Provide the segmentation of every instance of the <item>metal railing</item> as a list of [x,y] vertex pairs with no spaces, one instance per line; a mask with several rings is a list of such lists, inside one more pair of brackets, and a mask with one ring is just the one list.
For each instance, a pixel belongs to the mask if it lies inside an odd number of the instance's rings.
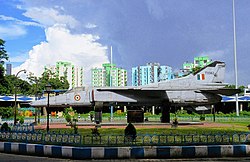
[[33,132],[0,132],[0,140],[3,141],[14,142],[33,143],[47,144],[66,145],[77,145],[81,143],[81,136],[77,134],[59,134],[51,133]]
[[[8,124],[9,129],[10,127],[11,132],[34,132],[35,131],[34,126],[33,124],[19,124],[13,125],[15,124],[12,123]],[[2,124],[0,124],[0,129],[2,126]]]
[[126,145],[144,145],[142,146],[149,145],[182,145],[196,145],[207,144],[211,145],[218,144],[234,144],[245,143],[247,133],[238,133],[233,135],[225,134],[200,134],[202,135],[196,134],[185,134],[181,135],[175,134],[160,134],[162,135],[155,134],[137,135],[136,139],[134,140],[123,135],[114,135],[96,136],[98,137],[92,136],[83,136],[83,144],[86,145],[96,145],[98,146],[103,145],[108,146],[119,145],[117,146]]
[[129,146],[133,145],[138,146],[151,146],[166,145],[164,146],[171,145],[200,145],[204,144],[208,145],[223,144],[238,144],[245,143],[246,137],[248,133],[222,134],[138,134],[135,139],[128,136],[120,135],[87,135],[73,134],[73,132],[51,132],[47,133],[47,132],[38,131],[36,132],[0,132],[0,140],[3,141],[15,142],[34,143],[49,144],[62,145],[85,146]]

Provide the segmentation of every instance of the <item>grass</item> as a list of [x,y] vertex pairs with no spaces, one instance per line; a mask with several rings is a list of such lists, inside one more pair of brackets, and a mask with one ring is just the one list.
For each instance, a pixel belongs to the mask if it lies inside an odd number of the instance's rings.
[[[207,127],[190,125],[188,126],[180,126],[176,128],[168,128],[170,127],[164,128],[136,128],[138,134],[144,135],[149,134],[200,134],[221,134],[225,133],[228,134],[241,133],[248,132],[247,126],[249,122],[235,122],[231,121],[233,122],[217,122],[220,123],[225,124],[227,125],[221,127],[221,125],[216,127]],[[126,128],[98,128],[99,133],[102,135],[123,135],[124,133],[124,129]],[[92,135],[92,133],[91,128],[78,128],[78,133],[84,136],[88,136]],[[73,132],[73,128],[69,128],[67,129],[50,129],[51,131],[55,131],[55,132],[59,131],[63,132],[67,131],[68,132]]]
[[[220,114],[216,114],[216,123],[225,124],[226,124],[230,126],[216,127],[207,127],[185,126],[180,126],[176,128],[137,128],[137,134],[204,134],[215,133],[213,134],[227,133],[232,134],[236,132],[248,132],[247,128],[246,126],[250,124],[250,119],[249,121],[247,117],[236,117],[235,114],[224,114],[218,113]],[[124,133],[124,129],[126,128],[112,128],[106,129],[100,128],[98,129],[101,135],[123,135]],[[199,119],[200,115],[178,114],[178,117],[180,121],[200,121]],[[79,128],[78,131],[80,134],[85,136],[87,135],[91,135],[91,129],[89,128]],[[153,121],[155,120],[159,121],[160,115],[152,115],[149,113],[145,113],[144,117],[148,117]],[[125,113],[120,114],[114,113],[114,117],[119,121],[121,120],[125,120]],[[206,114],[206,122],[211,122],[212,124],[213,118],[214,117],[210,114]],[[51,131],[69,131],[73,132],[73,128],[70,128],[66,129],[51,129]],[[109,113],[103,113],[103,120],[107,121],[110,115]],[[81,118],[88,118],[89,114],[89,113],[85,114],[81,114]],[[171,119],[174,118],[175,114],[171,114]],[[47,118],[45,117],[40,117],[43,118]],[[247,113],[249,112],[245,112],[245,114]]]

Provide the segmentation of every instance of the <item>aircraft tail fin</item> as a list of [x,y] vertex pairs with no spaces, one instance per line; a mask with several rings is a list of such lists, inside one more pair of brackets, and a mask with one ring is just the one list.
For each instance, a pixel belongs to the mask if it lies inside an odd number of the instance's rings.
[[224,82],[225,70],[225,62],[215,61],[210,64],[193,73],[188,76],[193,77],[194,77],[195,80],[200,82],[207,83],[222,83]]

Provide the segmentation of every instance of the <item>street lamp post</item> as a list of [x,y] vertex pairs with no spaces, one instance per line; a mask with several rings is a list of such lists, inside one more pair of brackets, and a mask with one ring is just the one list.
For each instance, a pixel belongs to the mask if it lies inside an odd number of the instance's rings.
[[[36,83],[35,90],[36,90],[35,93],[35,101],[38,100],[37,86],[38,80],[36,76],[35,79],[35,85]],[[37,123],[37,117],[38,113],[37,108],[35,108],[35,126]],[[39,122],[40,124],[40,120],[39,118]]]
[[46,108],[47,114],[47,129],[46,129],[48,133],[49,131],[49,97],[51,90],[51,85],[48,83],[45,87],[46,91],[48,96],[46,97],[48,98],[47,103],[47,110]]
[[[235,4],[234,0],[232,1],[233,3],[233,34],[234,42],[233,40],[234,44],[234,56],[235,72],[235,88],[238,89],[238,77],[237,62],[237,49],[236,34],[236,21],[235,8]],[[238,98],[238,94],[236,94],[236,116],[239,116],[239,111]]]
[[[17,111],[16,113],[17,109],[17,87],[15,83],[14,92],[15,101],[14,106],[14,125],[16,125],[17,121]],[[26,70],[24,69],[19,71],[18,71],[15,76],[17,78],[19,73],[23,72],[26,73]]]
[[[112,73],[111,75],[112,69],[112,62],[113,64],[112,60],[112,56],[113,58],[112,53],[112,45],[111,47],[111,52],[110,50],[111,56],[111,61],[110,74],[110,87],[112,87]],[[110,122],[114,121],[113,120],[113,107],[111,104],[110,109],[111,112],[110,113]]]

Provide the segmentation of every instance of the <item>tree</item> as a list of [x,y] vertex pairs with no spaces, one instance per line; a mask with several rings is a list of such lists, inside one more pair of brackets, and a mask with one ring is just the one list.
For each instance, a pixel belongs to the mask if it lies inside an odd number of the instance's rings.
[[[244,92],[245,86],[242,85],[237,88],[241,90],[242,91],[238,94],[242,95]],[[234,85],[227,85],[226,88],[235,89],[237,87]]]
[[0,77],[0,81],[4,81],[2,80],[1,79],[5,78],[3,77],[4,75],[4,70],[3,63],[4,65],[4,60],[8,60],[8,55],[6,51],[4,46],[5,42],[4,40],[0,39]]
[[71,128],[75,129],[74,130],[74,133],[77,134],[78,132],[78,128],[76,124],[77,120],[78,122],[77,116],[78,118],[76,110],[73,110],[73,108],[65,108],[64,113],[65,120],[70,124]]
[[4,87],[3,86],[2,83],[5,83],[4,76],[4,70],[3,63],[4,65],[4,60],[8,60],[9,58],[7,53],[4,48],[4,45],[5,41],[1,39],[0,40],[0,88]]
[[7,51],[6,51],[4,46],[5,42],[4,40],[0,39],[0,64],[4,65],[2,64],[4,64],[4,60],[8,60],[9,57],[8,56]]
[[0,84],[0,95],[1,93],[3,94],[10,95],[15,93],[15,87],[17,91],[17,94],[21,94],[28,95],[29,93],[30,88],[30,84],[27,81],[20,79],[17,77],[13,75],[8,75],[4,77],[4,81],[6,81],[2,83],[2,88]]
[[31,84],[29,92],[29,94],[35,95],[37,97],[38,94],[42,94],[43,89],[44,91],[44,86],[41,86],[41,78],[40,78],[36,76],[35,77],[33,73],[29,73],[28,79],[30,84]]
[[54,89],[67,89],[69,88],[69,84],[65,77],[60,77],[60,78],[53,73],[49,70],[46,70],[42,75],[41,77],[37,77],[33,75],[35,74],[30,73],[28,77],[29,82],[31,85],[30,89],[29,94],[31,94],[35,95],[40,94],[45,90],[45,86],[49,83],[51,84],[53,90]]
[[5,41],[1,39],[0,40],[0,94],[2,93],[6,93],[7,90],[8,92],[8,88],[6,88],[7,83],[4,76],[4,72],[5,70],[3,66],[4,62],[4,60],[8,60],[8,55],[4,47]]
[[199,66],[196,67],[192,68],[192,70],[191,70],[193,74],[194,74],[200,70],[201,69],[203,68]]
[[0,114],[1,118],[5,118],[3,119],[10,118],[12,116],[13,112],[13,108],[11,107],[0,107]]

